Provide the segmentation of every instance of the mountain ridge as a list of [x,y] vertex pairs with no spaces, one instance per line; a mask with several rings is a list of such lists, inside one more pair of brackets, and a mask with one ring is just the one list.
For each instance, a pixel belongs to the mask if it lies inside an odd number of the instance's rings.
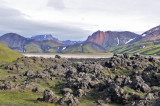
[[[140,46],[142,41],[143,43],[148,41],[160,39],[160,26],[158,26],[146,31],[140,35],[133,32],[127,31],[101,31],[99,30],[93,33],[92,35],[88,36],[87,40],[83,42],[84,41],[70,41],[72,40],[61,41],[49,34],[50,35],[40,35],[32,37],[30,38],[32,39],[27,38],[15,33],[7,33],[0,37],[0,42],[4,44],[10,48],[19,52],[32,53],[66,53],[72,53],[70,52],[77,53],[87,53],[85,52],[91,53],[97,51],[99,54],[99,51],[103,52],[108,52],[114,49],[115,48],[124,46],[132,44],[136,43],[136,46],[139,42]],[[85,51],[77,49],[75,48],[82,48],[87,51]],[[80,45],[87,45],[85,49],[84,47]],[[147,46],[149,44],[147,44],[143,46]],[[154,45],[154,44],[155,43],[151,44]]]
[[104,32],[102,31],[98,31],[92,34],[92,35],[88,37],[87,42],[93,42],[98,44],[102,46],[107,49],[108,48],[119,46],[126,44],[127,41],[128,43],[128,41],[137,37],[141,35],[139,35],[132,32],[126,31],[119,32],[117,31],[108,31]]

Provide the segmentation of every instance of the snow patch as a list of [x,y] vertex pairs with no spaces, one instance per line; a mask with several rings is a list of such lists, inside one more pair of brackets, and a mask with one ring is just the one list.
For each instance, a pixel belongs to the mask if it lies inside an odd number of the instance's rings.
[[118,41],[117,45],[119,45],[120,42],[117,36],[117,41]]
[[26,51],[27,50],[22,51],[25,53]]
[[147,35],[146,34],[142,34],[143,37]]
[[155,31],[159,30],[159,28],[157,28],[153,31]]
[[131,39],[124,44],[127,44],[136,38],[132,38],[134,39]]
[[143,46],[144,49],[146,46]]
[[44,37],[45,39],[47,35],[44,35]]
[[63,47],[62,50],[65,50],[66,48],[67,47]]

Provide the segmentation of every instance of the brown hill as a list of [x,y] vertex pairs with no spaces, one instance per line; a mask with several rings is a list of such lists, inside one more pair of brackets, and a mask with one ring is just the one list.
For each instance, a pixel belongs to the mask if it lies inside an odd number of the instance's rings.
[[106,48],[112,48],[110,47],[120,46],[128,43],[132,40],[139,36],[139,35],[132,32],[124,31],[123,32],[109,31],[104,32],[102,31],[98,31],[92,34],[92,35],[88,37],[87,42],[93,42],[102,46]]

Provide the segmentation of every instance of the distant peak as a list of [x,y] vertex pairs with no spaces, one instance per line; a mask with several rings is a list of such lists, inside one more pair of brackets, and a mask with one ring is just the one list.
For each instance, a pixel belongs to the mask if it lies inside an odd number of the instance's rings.
[[7,33],[3,35],[1,36],[4,37],[15,37],[22,38],[26,38],[16,33]]

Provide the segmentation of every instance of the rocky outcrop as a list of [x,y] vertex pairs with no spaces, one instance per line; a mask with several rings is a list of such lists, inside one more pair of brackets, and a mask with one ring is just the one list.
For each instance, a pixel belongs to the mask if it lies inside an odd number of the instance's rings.
[[43,93],[43,98],[38,98],[37,100],[46,102],[50,103],[57,102],[58,98],[55,94],[55,92],[54,94],[51,90],[47,90],[47,88]]
[[[24,90],[28,90],[37,93],[43,93],[43,98],[39,98],[36,100],[56,104],[74,106],[81,104],[79,101],[83,101],[84,98],[88,100],[87,96],[91,100],[97,105],[105,105],[111,103],[115,103],[124,105],[129,106],[140,106],[153,104],[158,103],[159,99],[160,90],[159,86],[160,82],[160,75],[159,77],[160,70],[160,66],[159,68],[160,61],[152,57],[147,57],[136,54],[130,55],[126,54],[120,55],[114,54],[113,57],[106,59],[105,58],[101,59],[65,59],[58,56],[54,58],[50,58],[46,59],[44,58],[28,57],[22,57],[10,64],[3,65],[2,67],[4,67],[10,75],[6,78],[0,80],[0,89],[7,90],[13,90],[16,88]],[[59,94],[60,98],[57,96]]]

